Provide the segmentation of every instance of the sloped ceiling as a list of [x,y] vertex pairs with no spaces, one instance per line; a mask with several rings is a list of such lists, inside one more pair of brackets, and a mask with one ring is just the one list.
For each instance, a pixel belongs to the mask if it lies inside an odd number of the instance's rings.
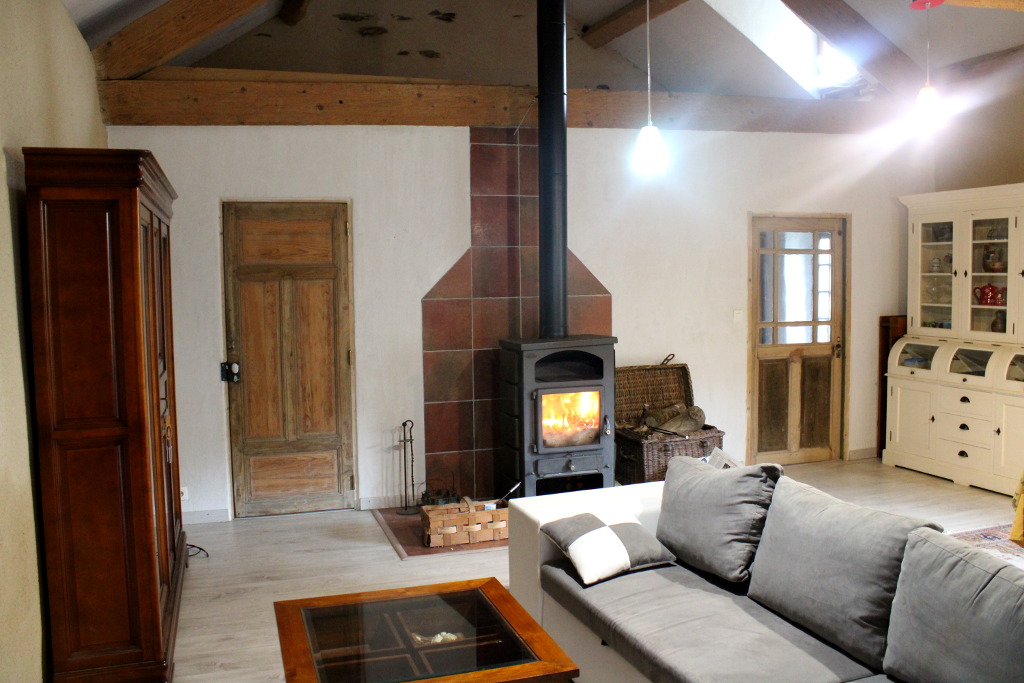
[[[217,0],[63,0],[97,57],[101,96],[111,122],[161,124],[183,118],[183,123],[352,123],[353,95],[374,96],[394,106],[414,96],[423,102],[425,90],[409,93],[393,86],[396,82],[481,87],[456,92],[466,106],[491,110],[475,125],[500,125],[529,103],[528,89],[535,83],[535,0]],[[735,113],[721,108],[745,109],[752,130],[800,130],[807,116],[819,118],[811,130],[844,130],[856,111],[815,100],[745,35],[703,0],[651,0],[650,48],[653,88],[662,93],[655,105],[671,125],[736,126]],[[568,81],[577,101],[594,105],[569,125],[635,125],[628,112],[637,100],[614,95],[641,94],[646,88],[646,49],[642,0],[569,0]],[[866,44],[860,70],[879,85],[860,99],[913,96],[925,68],[925,12],[912,11],[904,0],[781,0],[831,43],[856,50]],[[1021,70],[1024,62],[1024,10],[1024,0],[950,0],[929,12],[932,74],[955,62],[960,79],[978,71],[972,59],[985,61],[984,69]],[[354,90],[350,87],[291,88],[277,85],[241,86],[241,81],[391,83],[389,91]],[[631,15],[624,28],[599,42],[595,36],[619,14]],[[438,112],[452,105],[452,92],[436,90],[430,103]],[[390,124],[403,119],[381,108],[368,120]],[[273,98],[286,116],[278,117],[261,106]],[[786,108],[785,101],[808,103],[809,107]],[[111,53],[122,63],[107,72]],[[194,67],[176,71],[160,65]],[[259,118],[248,115],[259,103]],[[743,4],[754,0],[714,0]],[[728,103],[720,97],[748,98]]]

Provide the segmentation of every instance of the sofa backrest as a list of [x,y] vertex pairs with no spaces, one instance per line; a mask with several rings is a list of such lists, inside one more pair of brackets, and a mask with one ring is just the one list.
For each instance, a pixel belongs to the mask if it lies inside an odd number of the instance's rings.
[[776,484],[761,540],[751,567],[749,597],[810,630],[874,669],[881,669],[885,652],[890,613],[909,532],[922,526],[938,527],[926,521],[872,509],[839,500],[815,488],[783,476]]
[[929,529],[919,529],[910,533],[894,600],[883,668],[886,673],[910,683],[993,683],[1024,679],[1024,571],[961,541]]

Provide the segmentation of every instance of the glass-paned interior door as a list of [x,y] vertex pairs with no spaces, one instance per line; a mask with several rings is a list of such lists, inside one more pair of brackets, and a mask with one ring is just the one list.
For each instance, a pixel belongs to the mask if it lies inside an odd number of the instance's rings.
[[796,463],[831,459],[840,456],[844,358],[843,341],[845,306],[845,217],[814,217],[756,216],[752,218],[751,342],[753,370],[750,374],[751,423],[748,444],[750,462]]

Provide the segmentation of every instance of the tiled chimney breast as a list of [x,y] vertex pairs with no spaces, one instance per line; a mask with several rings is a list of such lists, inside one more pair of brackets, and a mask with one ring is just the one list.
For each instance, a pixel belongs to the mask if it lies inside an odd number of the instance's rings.
[[[493,415],[497,395],[496,378],[499,339],[537,337],[539,333],[538,290],[538,210],[537,129],[474,128],[470,129],[471,214],[471,247],[422,299],[426,488],[453,490],[460,496],[486,498],[504,494],[493,490],[493,450],[496,442]],[[569,334],[611,335],[612,305],[610,293],[570,251],[568,275]]]

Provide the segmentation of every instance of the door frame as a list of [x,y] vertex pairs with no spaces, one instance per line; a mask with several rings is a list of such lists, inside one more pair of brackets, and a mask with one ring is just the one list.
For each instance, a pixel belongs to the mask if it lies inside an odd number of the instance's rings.
[[[345,245],[337,251],[345,266],[344,287],[348,297],[344,300],[339,296],[338,367],[347,367],[350,381],[346,396],[349,412],[340,416],[339,432],[351,451],[351,489],[344,492],[345,507],[340,509],[358,509],[358,465],[356,437],[355,307],[352,243],[352,202],[347,200],[262,199],[221,199],[220,204],[220,233],[222,276],[222,292],[224,332],[223,339],[223,356],[228,363],[236,362],[238,355],[229,343],[235,323],[231,297],[231,280],[238,256],[238,234],[230,235],[236,240],[229,251],[227,228],[228,206],[289,204],[302,205],[338,205],[344,207],[344,223],[341,238]],[[232,393],[238,389],[229,381],[224,388],[227,413],[227,430],[232,499],[232,518],[238,518],[240,464],[233,436],[234,422],[238,417],[232,413]],[[259,512],[244,516],[260,516]]]
[[[849,414],[850,410],[849,391],[850,364],[851,294],[852,215],[846,213],[810,212],[748,212],[747,247],[748,256],[747,383],[747,403],[746,407],[747,427],[747,442],[744,462],[753,465],[756,459],[757,427],[754,419],[757,396],[757,362],[755,348],[757,344],[758,314],[759,301],[755,289],[760,284],[754,281],[754,275],[757,271],[756,254],[757,237],[754,226],[755,218],[805,219],[810,218],[839,219],[844,222],[843,232],[842,323],[842,338],[839,399],[841,404],[840,409],[839,441],[836,460],[849,460]],[[837,310],[833,296],[832,311]]]

